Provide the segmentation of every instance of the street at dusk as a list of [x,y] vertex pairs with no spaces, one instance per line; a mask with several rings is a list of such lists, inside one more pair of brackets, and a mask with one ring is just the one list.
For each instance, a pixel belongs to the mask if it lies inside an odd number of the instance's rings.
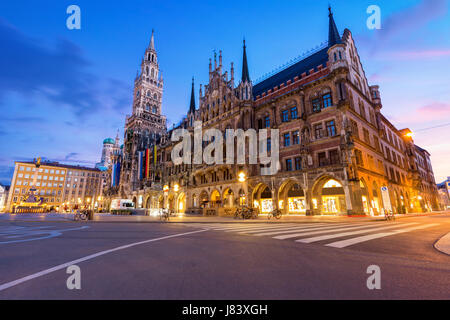
[[[448,232],[450,225],[450,213],[421,217],[402,218],[394,222],[376,221],[362,223],[357,221],[329,222],[268,223],[264,221],[249,223],[225,222],[221,223],[181,222],[168,223],[98,222],[78,224],[52,218],[39,222],[0,222],[0,254],[4,261],[0,268],[0,299],[270,299],[450,299],[450,256],[434,249],[435,242]],[[7,284],[19,279],[83,258],[87,260],[76,263],[81,269],[81,290],[67,290],[66,283],[68,276],[65,267],[4,288]],[[368,290],[366,283],[368,276],[367,267],[371,265],[378,265],[381,270],[381,290]],[[362,241],[359,236],[380,235],[372,240]],[[44,238],[57,230],[61,235]],[[308,239],[313,243],[297,242]],[[346,239],[354,242],[341,244]],[[106,252],[117,247],[117,251]]]
[[0,301],[8,311],[37,310],[45,305],[65,304],[79,316],[94,316],[83,308],[90,303],[105,318],[108,311],[118,318],[152,317],[166,319],[288,319],[314,313],[344,311],[346,318],[357,303],[367,303],[364,312],[387,312],[387,301],[414,300],[413,306],[399,306],[395,309],[415,313],[419,300],[432,306],[419,306],[423,310],[437,310],[438,299],[448,308],[450,296],[450,140],[446,138],[450,124],[450,94],[448,82],[450,66],[450,0],[367,1],[347,0],[174,1],[34,0],[1,1],[0,6],[0,222]]

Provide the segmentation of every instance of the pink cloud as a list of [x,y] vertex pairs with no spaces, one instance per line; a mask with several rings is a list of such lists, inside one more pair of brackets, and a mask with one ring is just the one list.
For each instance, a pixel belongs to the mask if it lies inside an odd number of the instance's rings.
[[450,56],[450,49],[440,49],[442,50],[436,49],[438,50],[406,51],[401,51],[386,53],[386,57],[395,59],[399,59],[403,60],[406,59],[410,60],[417,59],[430,59],[435,58],[446,57]]
[[439,121],[440,122],[446,122],[450,121],[450,104],[438,102],[434,102],[418,108],[408,113],[393,117],[394,121],[402,124],[409,125],[414,124],[414,128],[421,129],[419,124],[427,125],[427,123]]

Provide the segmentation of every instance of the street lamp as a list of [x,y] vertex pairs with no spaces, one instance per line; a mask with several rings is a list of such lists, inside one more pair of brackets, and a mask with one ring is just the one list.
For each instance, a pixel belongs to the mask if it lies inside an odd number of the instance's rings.
[[164,185],[163,188],[164,197],[164,201],[163,208],[165,209],[166,204],[167,202],[167,198],[169,190],[170,189],[168,185]]
[[245,172],[242,171],[238,173],[238,181],[242,183],[242,192],[243,190],[244,194],[239,194],[240,199],[239,200],[241,206],[244,205],[246,200],[244,188],[244,183],[246,180],[246,176]]

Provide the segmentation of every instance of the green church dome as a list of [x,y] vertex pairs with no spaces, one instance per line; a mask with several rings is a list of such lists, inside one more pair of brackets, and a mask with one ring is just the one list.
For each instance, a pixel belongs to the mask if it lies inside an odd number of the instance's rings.
[[115,143],[115,142],[112,138],[108,138],[104,140],[103,143],[104,144],[110,144],[114,145]]

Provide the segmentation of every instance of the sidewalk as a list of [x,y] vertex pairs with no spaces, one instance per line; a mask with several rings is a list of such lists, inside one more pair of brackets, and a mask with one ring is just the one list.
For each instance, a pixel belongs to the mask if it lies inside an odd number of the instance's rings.
[[[284,216],[279,220],[274,219],[268,220],[266,215],[260,216],[256,219],[245,220],[228,217],[208,216],[210,217],[191,215],[180,215],[178,216],[171,216],[169,223],[269,223],[298,223],[331,222],[356,222],[385,221],[384,216],[379,216],[375,217],[369,216],[301,216]],[[51,221],[70,222],[74,220],[74,214],[69,214],[52,213],[48,214],[0,214],[0,221],[38,221],[47,222]],[[96,213],[93,222],[120,223],[161,223],[159,216],[142,216],[138,215],[128,216],[123,216],[113,215],[106,213]],[[396,219],[401,219],[413,217],[426,216],[450,213],[450,211],[440,211],[438,212],[396,215]]]

